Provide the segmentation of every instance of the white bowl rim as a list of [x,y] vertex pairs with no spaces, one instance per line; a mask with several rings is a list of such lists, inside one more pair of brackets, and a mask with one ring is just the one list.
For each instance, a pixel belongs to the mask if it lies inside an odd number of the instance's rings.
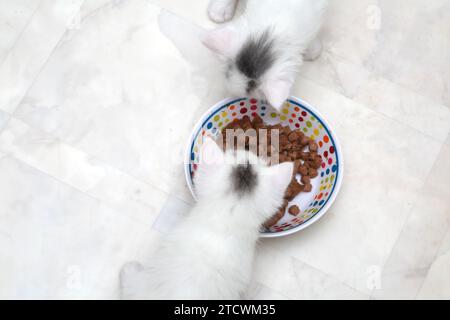
[[[312,217],[305,222],[297,226],[290,229],[277,232],[264,233],[260,233],[260,238],[271,238],[289,235],[297,232],[311,225],[322,217],[328,210],[334,202],[340,190],[342,184],[344,172],[344,160],[341,146],[335,132],[330,125],[328,121],[320,112],[303,99],[294,96],[290,96],[287,101],[291,100],[296,102],[302,106],[306,107],[317,119],[323,123],[324,127],[328,132],[334,144],[335,152],[338,164],[338,175],[331,195],[323,207]],[[220,101],[204,112],[194,127],[189,137],[185,153],[184,169],[185,177],[189,189],[194,199],[197,201],[198,199],[194,191],[194,188],[191,179],[189,170],[191,154],[191,146],[193,140],[202,126],[205,118],[214,113],[216,109],[237,100],[250,99],[246,97],[235,97],[233,98],[227,98]]]

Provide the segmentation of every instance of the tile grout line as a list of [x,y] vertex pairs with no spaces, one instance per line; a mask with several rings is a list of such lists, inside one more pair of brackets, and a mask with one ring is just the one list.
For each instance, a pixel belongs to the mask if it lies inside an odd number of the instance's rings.
[[25,25],[19,33],[14,42],[8,50],[4,60],[0,63],[0,66],[3,66],[7,57],[10,53],[12,49],[16,46],[18,42],[22,37],[24,32],[28,27],[31,21],[41,6],[43,0],[39,0],[39,3],[36,8],[33,12],[28,20]]
[[4,127],[0,129],[0,137],[2,133],[6,128],[11,120],[11,118],[14,116],[2,110],[2,112],[4,112],[7,116],[8,117],[3,126]]
[[[440,144],[446,144],[446,142],[445,141],[441,141],[438,139],[416,128],[415,128],[408,124],[400,121],[397,119],[393,118],[390,116],[377,110],[375,110],[361,103],[356,101],[342,93],[333,90],[309,78],[302,76],[300,76],[301,79],[306,80],[321,88],[332,92],[335,94],[341,95],[343,97],[351,101],[355,104],[370,111],[380,115],[389,119],[397,123],[398,124],[403,125],[411,129]],[[450,134],[450,129],[449,132]]]
[[[154,188],[166,194],[170,194],[170,191],[164,190],[137,177],[129,173],[124,172],[123,170],[106,162],[105,160],[99,157],[93,155],[79,148],[74,146],[51,133],[46,130],[32,126],[31,124],[17,116],[16,113],[18,107],[31,89],[32,86],[45,67],[48,63],[55,51],[59,46],[62,42],[67,32],[67,26],[64,32],[49,55],[32,82],[20,101],[15,107],[13,113],[6,113],[10,115],[10,116],[5,125],[4,129],[10,121],[12,117],[27,124],[31,128],[44,132],[50,135],[59,141],[77,150],[82,152],[90,157],[94,158],[107,165],[113,168],[123,174],[133,178],[142,183],[152,188]],[[113,3],[110,1],[98,9],[92,11],[95,13]],[[92,14],[85,16],[82,21],[92,16]],[[37,170],[41,171],[40,169]]]
[[[68,30],[66,25],[65,29],[60,38],[56,43],[46,59],[40,68],[36,75],[30,83],[27,89],[12,111],[7,113],[14,115],[16,112],[18,107],[23,101],[45,67],[46,67],[54,53],[59,47],[66,35]],[[101,10],[111,5],[113,0],[109,0],[109,1],[100,7],[94,10],[87,14],[81,19],[80,24],[93,16]],[[23,29],[13,45],[8,52],[12,50],[25,30],[28,26],[31,20],[35,14],[41,6],[43,0],[41,0],[38,6],[33,13],[26,25]],[[81,12],[81,7],[85,4],[85,0],[81,0],[82,2],[79,9]]]
[[[372,289],[370,294],[362,292],[361,290],[350,285],[336,277],[298,258],[293,256],[285,251],[282,251],[285,255],[298,261],[310,267],[335,280],[341,284],[366,296],[370,298],[375,298],[374,293],[376,289]],[[407,222],[408,221],[413,210],[418,204],[414,203],[411,208],[410,213],[405,219],[403,223],[399,233],[390,251],[385,260],[382,264],[381,272],[382,272],[391,256],[396,245]],[[432,170],[435,166],[439,156],[445,146],[441,144],[439,151],[427,175],[419,189],[419,190],[423,188],[427,181],[429,180]],[[267,245],[274,249],[270,244]]]
[[[402,122],[385,113],[366,106],[361,103],[354,100],[354,97],[347,95],[340,79],[336,71],[335,64],[326,59],[326,62],[331,66],[333,75],[337,79],[339,88],[343,90],[335,91],[326,87],[315,80],[310,78],[306,76],[300,75],[300,78],[308,80],[321,87],[327,89],[344,97],[377,113],[386,116],[386,117],[415,130],[441,143],[446,143],[445,139],[442,141],[426,133],[421,130],[414,127],[407,123]],[[435,100],[417,91],[404,86],[385,77],[385,76],[367,68],[366,66],[357,64],[327,49],[325,52],[331,56],[339,59],[345,63],[347,63],[352,66],[363,69],[369,76],[376,77],[381,79],[410,93],[415,94],[438,105],[443,107],[450,111],[450,107],[443,103]],[[450,134],[450,125],[447,129],[447,135]]]
[[[426,279],[430,271],[431,267],[433,264],[432,262],[429,267],[419,288],[415,295],[414,300],[417,300],[420,293],[424,285]],[[438,248],[433,258],[433,261],[435,261],[438,257],[439,252],[443,245],[443,242],[448,232],[450,232],[450,226],[448,226],[447,230],[444,234],[441,240]]]
[[[50,136],[58,142],[76,150],[93,159],[99,162],[104,166],[110,167],[118,172],[123,175],[131,178],[149,187],[157,190],[167,195],[171,195],[170,191],[165,190],[155,185],[149,183],[143,180],[112,165],[102,159],[83,150],[65,141],[59,137],[45,130],[38,128],[19,118],[13,115],[10,115],[8,120],[3,129],[4,131],[6,128],[8,123],[13,119],[24,123],[30,128],[34,130],[42,132]],[[80,191],[81,192],[86,193],[86,192],[73,186],[70,184],[46,172],[41,169],[31,165],[20,159],[19,159],[10,153],[5,154],[11,156],[20,161],[51,177],[53,177],[59,181]],[[183,198],[182,200],[186,202]],[[2,134],[0,131],[0,135]]]
[[439,105],[443,106],[449,109],[450,109],[450,106],[442,102],[438,101],[431,97],[427,96],[420,92],[414,89],[412,89],[404,85],[391,80],[380,73],[370,69],[364,65],[360,65],[355,63],[344,57],[339,54],[333,52],[328,49],[324,50],[330,54],[340,59],[346,63],[350,64],[359,68],[362,68],[371,75],[381,78],[407,91],[412,92]]
[[[381,271],[381,277],[383,274],[383,270],[385,269],[386,265],[391,257],[404,229],[412,214],[417,205],[416,201],[412,206],[410,212],[406,218],[405,219],[403,223],[399,233],[390,251],[385,260],[382,264]],[[436,164],[438,159],[444,148],[444,145],[441,145],[438,153],[424,181],[419,189],[419,191],[424,187],[430,178],[432,171]],[[371,293],[369,297],[374,298],[375,291],[377,289],[374,288]],[[423,282],[425,279],[424,277]]]
[[113,6],[113,1],[115,0],[108,0],[108,2],[107,2],[101,6],[86,14],[80,21],[80,26],[81,24],[81,23],[90,18],[98,13],[98,11],[102,10],[109,6]]
[[[365,293],[358,289],[348,284],[337,277],[326,272],[317,267],[298,258],[290,254],[283,250],[282,253],[283,254],[287,257],[295,260],[303,264],[308,267],[313,269],[330,278],[342,285],[361,294],[370,298],[370,295],[367,293]],[[273,250],[274,250],[278,251],[269,243],[265,245],[267,245]]]
[[[64,32],[61,37],[56,44],[38,72],[27,90],[20,101],[15,107],[11,115],[15,116],[15,118],[27,123],[30,127],[34,127],[28,123],[20,118],[16,117],[17,107],[21,104],[23,100],[42,71],[48,63],[55,51],[59,46],[64,38],[67,32],[67,26]],[[310,79],[302,77],[325,89],[341,95],[347,99],[348,99],[360,106],[382,115],[398,123],[405,125],[410,128],[442,144],[442,142],[417,129],[410,126],[388,116],[382,113],[367,107],[355,101],[349,97],[342,93],[337,92],[318,83]],[[55,136],[46,130],[38,129],[46,132],[54,137],[58,139],[62,142],[94,158],[101,160],[101,162],[108,163],[100,158],[92,155],[88,153],[83,150],[77,148]],[[122,173],[126,174],[148,185],[166,193],[170,193],[170,191],[163,190],[146,182],[135,176],[124,172],[120,169],[114,166],[109,165],[117,170],[118,170]],[[101,7],[96,9],[90,14],[85,16],[82,21],[90,17],[101,9],[102,9],[112,4],[112,2],[110,1]],[[84,4],[84,0],[80,7]],[[7,122],[11,121],[9,118]],[[335,55],[339,57],[341,56]]]
[[[66,34],[68,29],[67,26],[67,22],[65,26],[64,25],[64,30],[58,41],[57,40],[55,44],[49,53],[47,57],[40,67],[36,74],[30,82],[27,89],[25,91],[21,98],[14,107],[10,113],[10,114],[14,115],[16,112],[18,107],[22,102],[25,98],[42,72],[43,70],[47,65],[56,50],[60,45]],[[79,0],[81,1],[80,8],[84,4],[85,0]],[[40,7],[41,3],[39,6]]]
[[[0,160],[4,159],[9,157],[22,164],[26,166],[55,181],[62,184],[67,187],[73,191],[80,193],[91,199],[100,203],[104,205],[110,209],[116,214],[123,214],[123,212],[119,210],[112,205],[108,202],[78,188],[64,181],[59,178],[41,170],[41,169],[22,160],[11,154],[8,153],[1,157],[0,156]],[[136,222],[147,224],[150,229],[154,221],[150,223],[137,218],[133,218],[131,215],[127,217]],[[144,203],[143,206],[148,207]],[[167,192],[162,192],[167,195]]]
[[[122,174],[127,176],[144,184],[149,187],[154,188],[166,194],[171,194],[171,190],[166,190],[162,188],[147,181],[143,180],[135,175],[125,171],[122,169],[114,165],[109,163],[103,158],[86,151],[72,144],[58,136],[44,129],[34,126],[24,119],[20,118],[15,115],[11,115],[8,123],[13,117],[16,121],[20,121],[24,123],[32,129],[42,132],[50,136],[60,142],[82,153],[91,158],[100,162],[105,165],[110,167],[116,170]],[[184,200],[182,201],[188,202],[184,198],[180,198]]]
[[[295,300],[295,298],[291,296],[281,292],[278,290],[268,286],[260,281],[255,281],[259,286],[263,286],[267,288],[281,296],[285,297],[292,300]],[[249,300],[253,300],[255,299],[251,299]]]
[[[336,277],[315,267],[314,267],[308,263],[296,258],[297,257],[290,256],[290,258],[302,263],[307,266],[313,269],[318,271],[322,274],[334,280],[339,284],[347,288],[365,296],[365,297],[369,298],[371,297],[367,294],[363,292],[358,289],[353,287]],[[297,274],[296,277],[297,282],[298,284]]]

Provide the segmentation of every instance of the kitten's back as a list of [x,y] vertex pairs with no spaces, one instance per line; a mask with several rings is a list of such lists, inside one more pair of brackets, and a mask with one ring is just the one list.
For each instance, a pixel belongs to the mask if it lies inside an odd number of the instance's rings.
[[179,222],[170,233],[164,237],[149,266],[145,268],[126,267],[122,269],[121,278],[122,297],[126,299],[238,299],[250,281],[252,261],[260,226],[281,205],[284,192],[290,181],[293,169],[292,163],[286,163],[276,166],[269,167],[265,164],[258,162],[256,155],[243,151],[223,153],[217,145],[207,139],[202,146],[201,156],[209,156],[215,161],[201,163],[196,173],[196,186],[198,190],[199,201],[186,218]]
[[172,232],[165,237],[149,266],[139,275],[129,277],[128,288],[123,294],[124,298],[141,299],[239,299],[249,280],[255,242],[257,238],[253,232],[244,232],[245,228],[236,220],[240,217],[251,214],[243,206],[235,205],[226,198],[213,203],[201,204],[193,209],[187,218],[178,224]]

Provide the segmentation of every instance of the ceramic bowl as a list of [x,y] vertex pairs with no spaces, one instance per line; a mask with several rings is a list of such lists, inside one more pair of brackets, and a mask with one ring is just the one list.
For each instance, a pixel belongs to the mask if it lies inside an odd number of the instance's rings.
[[240,119],[247,114],[252,120],[255,115],[259,115],[267,124],[278,124],[287,125],[292,129],[299,129],[318,143],[319,147],[318,153],[322,156],[323,161],[317,178],[311,179],[312,191],[307,193],[302,192],[290,202],[288,207],[295,204],[300,208],[301,212],[296,216],[291,215],[286,211],[282,219],[276,224],[270,228],[261,230],[261,237],[276,237],[291,234],[307,227],[322,217],[330,207],[335,199],[341,186],[343,175],[343,159],[341,149],[335,133],[325,118],[314,108],[302,99],[295,97],[290,97],[279,112],[269,106],[266,101],[249,98],[232,98],[221,101],[208,110],[197,123],[189,139],[185,157],[185,174],[188,186],[194,198],[196,198],[193,181],[199,159],[199,152],[204,136],[216,137],[222,128],[235,119]]

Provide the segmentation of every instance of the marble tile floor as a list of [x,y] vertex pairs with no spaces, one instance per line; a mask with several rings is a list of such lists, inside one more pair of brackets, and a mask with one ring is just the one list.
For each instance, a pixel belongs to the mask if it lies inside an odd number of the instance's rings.
[[[162,8],[203,27],[215,27],[206,16],[207,0],[191,2],[179,0],[97,0],[55,1],[0,0],[0,298],[114,299],[118,297],[118,271],[123,263],[132,259],[145,261],[161,235],[186,213],[193,201],[185,184],[182,169],[184,145],[193,124],[208,106],[223,98],[223,92],[209,88],[207,82],[220,84],[220,78],[205,80],[183,51],[178,49],[158,28],[158,17]],[[303,66],[293,92],[318,108],[330,120],[342,144],[345,161],[345,176],[340,194],[330,211],[318,222],[301,232],[284,238],[262,240],[258,247],[253,281],[245,297],[252,299],[450,299],[450,82],[450,3],[445,0],[428,1],[420,0],[331,0],[327,19],[321,34],[325,48],[320,58]]]

